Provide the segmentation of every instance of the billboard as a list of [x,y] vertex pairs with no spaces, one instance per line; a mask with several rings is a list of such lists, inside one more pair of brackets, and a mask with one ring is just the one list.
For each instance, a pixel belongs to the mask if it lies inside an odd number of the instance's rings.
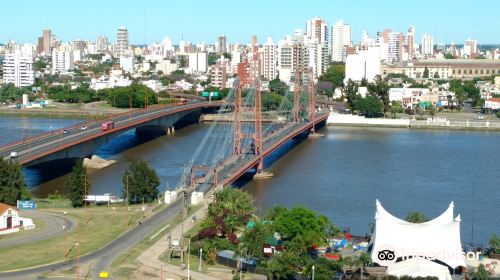
[[32,200],[17,200],[17,208],[20,209],[24,210],[35,209],[36,207],[36,202]]

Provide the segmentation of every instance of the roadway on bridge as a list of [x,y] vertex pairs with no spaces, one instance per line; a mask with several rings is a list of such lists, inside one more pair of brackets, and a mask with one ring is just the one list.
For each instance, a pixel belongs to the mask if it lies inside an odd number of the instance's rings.
[[215,103],[201,102],[192,102],[194,103],[177,106],[156,106],[110,117],[107,121],[113,121],[115,126],[113,130],[101,131],[101,121],[77,125],[54,131],[26,140],[0,147],[0,157],[7,159],[10,158],[11,152],[17,152],[17,161],[23,163],[35,159],[60,148],[67,147],[80,143],[84,140],[90,140],[106,134],[127,129],[132,126],[140,124],[162,116],[191,109],[200,108],[211,105],[215,107]]

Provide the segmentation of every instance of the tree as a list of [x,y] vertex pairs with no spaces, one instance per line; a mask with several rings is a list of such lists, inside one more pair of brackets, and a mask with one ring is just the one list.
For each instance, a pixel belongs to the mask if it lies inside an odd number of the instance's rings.
[[289,90],[289,88],[287,84],[278,78],[275,79],[270,81],[269,84],[269,89],[272,93],[276,93],[281,95],[285,95]]
[[[123,177],[123,192],[128,199],[128,202],[131,203],[150,202],[156,199],[158,195],[158,187],[160,183],[159,178],[155,170],[150,168],[144,160],[139,159],[137,160],[132,160],[129,165]],[[128,190],[128,197],[127,194],[127,188]]]
[[278,109],[284,97],[281,95],[276,93],[270,92],[271,93],[266,93],[262,94],[262,101],[261,99],[263,109],[266,111],[269,110],[274,110]]
[[446,53],[444,56],[445,59],[455,59],[455,57],[450,53]]
[[470,279],[475,280],[488,280],[490,275],[490,273],[485,267],[483,264],[479,264],[479,265],[475,271],[470,269],[469,274]]
[[70,174],[68,179],[65,183],[65,186],[69,188],[68,198],[71,200],[73,207],[82,207],[84,204],[84,200],[90,186],[88,182],[86,173],[86,169],[83,165],[83,160],[78,160],[74,166]]
[[426,66],[423,73],[423,78],[429,78],[429,70]]
[[370,95],[365,98],[362,98],[357,101],[356,105],[356,109],[363,115],[367,117],[375,117],[380,114],[381,114],[383,109],[383,105],[382,104],[378,98],[372,95]]
[[440,77],[438,72],[436,71],[434,74],[434,79],[439,79]]
[[208,56],[207,61],[208,59],[208,66],[214,65],[217,61],[217,60],[219,57],[217,54],[212,52],[213,53],[209,53]]
[[0,86],[0,102],[12,101],[21,100],[23,94],[27,94],[31,93],[30,89],[26,88],[18,88],[13,84],[10,83],[5,85]]
[[392,101],[390,106],[390,110],[392,117],[392,118],[396,118],[396,114],[398,113],[402,113],[403,111],[403,109],[399,101]]
[[0,202],[5,203],[11,205],[16,205],[17,200],[25,199],[29,199],[29,192],[25,183],[24,178],[21,171],[21,167],[19,164],[0,158]]
[[343,82],[345,77],[345,63],[333,63],[321,77],[319,77],[319,81],[327,82],[325,81],[327,81],[332,83],[334,88],[341,87],[343,86]]
[[384,82],[382,78],[379,76],[377,76],[374,83],[369,84],[368,87],[369,92],[379,98],[383,105],[383,109],[384,115],[385,117],[386,112],[389,111],[389,107],[390,103],[389,98],[389,87],[386,82]]
[[297,255],[292,252],[288,250],[280,254],[276,254],[268,261],[267,265],[268,277],[271,279],[289,279],[294,276],[295,276],[296,272],[296,268],[295,264],[298,264],[300,260]]
[[429,220],[423,213],[419,212],[410,212],[406,218],[405,220],[408,222],[413,223],[423,223],[429,221]]
[[294,239],[300,239],[299,241],[305,241],[310,244],[304,244],[309,247],[313,242],[317,244],[324,242],[326,235],[326,230],[329,226],[330,222],[325,216],[319,215],[314,211],[302,206],[297,206],[290,209],[282,209],[279,215],[275,220],[275,226],[278,232],[280,232],[282,236],[285,240],[294,241]]
[[211,203],[208,208],[208,213],[210,217],[226,216],[234,216],[236,220],[242,223],[246,223],[251,216],[255,209],[253,206],[253,200],[249,193],[238,189],[228,187],[214,193],[214,203]]
[[351,110],[352,111],[354,110],[356,106],[356,102],[358,98],[358,87],[356,83],[350,79],[349,79],[344,89],[345,95],[346,93],[347,104],[348,106]]
[[500,237],[499,237],[495,234],[493,234],[489,241],[490,250],[494,253],[500,253]]

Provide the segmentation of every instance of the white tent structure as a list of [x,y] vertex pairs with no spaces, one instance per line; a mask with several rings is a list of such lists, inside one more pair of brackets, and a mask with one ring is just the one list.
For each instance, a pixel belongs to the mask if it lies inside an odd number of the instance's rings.
[[434,276],[441,280],[451,280],[452,278],[449,271],[446,266],[441,265],[423,258],[416,257],[407,260],[395,263],[387,268],[387,274],[399,277],[403,276],[420,277]]
[[[370,242],[371,254],[372,261],[382,266],[387,266],[390,272],[395,264],[397,269],[406,269],[407,266],[415,265],[415,269],[425,271],[428,269],[434,270],[430,264],[415,261],[408,262],[411,258],[418,257],[424,258],[428,260],[435,260],[448,266],[453,269],[459,266],[466,266],[461,245],[460,232],[460,214],[454,219],[453,214],[454,203],[452,202],[444,213],[432,220],[424,223],[416,224],[402,220],[392,215],[384,209],[378,199],[376,203],[375,226],[374,232]],[[390,251],[394,252],[394,257],[389,259],[378,253]],[[395,262],[399,260],[401,264]],[[433,261],[433,264],[439,265]]]

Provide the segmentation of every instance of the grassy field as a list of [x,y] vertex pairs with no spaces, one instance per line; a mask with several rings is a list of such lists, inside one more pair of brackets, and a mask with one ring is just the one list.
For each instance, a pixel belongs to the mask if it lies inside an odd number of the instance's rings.
[[[84,221],[85,213],[84,209],[68,209],[68,215],[71,219],[79,224],[74,230],[68,233],[66,239],[67,255],[67,259],[76,258],[78,249],[75,245],[78,241],[78,234],[80,237],[80,256],[100,248],[136,225],[139,218],[144,214],[138,211],[128,211],[123,207],[118,207],[114,210],[110,207],[92,207],[87,209],[86,221]],[[2,248],[0,256],[0,271],[4,271],[20,269],[51,263],[64,260],[64,235],[38,242]],[[63,215],[64,209],[51,209],[50,212]]]
[[[182,222],[182,215],[178,214],[172,218],[165,223],[158,226],[156,230],[149,236],[148,236],[142,240],[126,253],[120,256],[113,261],[112,266],[113,275],[118,279],[131,279],[133,272],[137,269],[138,263],[136,259],[142,252],[150,247],[160,239],[164,236],[165,232],[162,232],[162,234],[157,234],[154,238],[150,238],[154,235],[162,228],[167,225],[170,225],[169,229],[173,228]],[[201,206],[193,206],[189,207],[188,216],[197,211]]]

